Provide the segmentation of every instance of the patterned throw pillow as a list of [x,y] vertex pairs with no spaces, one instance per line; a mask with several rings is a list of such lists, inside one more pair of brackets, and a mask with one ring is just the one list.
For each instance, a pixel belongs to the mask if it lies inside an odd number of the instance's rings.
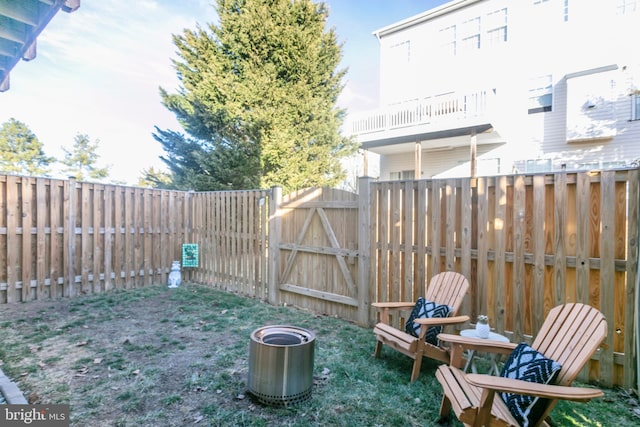
[[[500,375],[502,377],[543,384],[554,384],[562,366],[558,363],[545,357],[525,343],[520,343],[512,352],[506,362]],[[523,427],[534,425],[540,418],[549,403],[548,399],[510,393],[499,393],[514,417]]]
[[[420,318],[446,318],[453,310],[447,305],[439,305],[433,302],[428,301],[422,297],[419,297],[412,311],[410,316],[405,325],[406,332],[416,337],[419,337],[420,325],[414,322],[415,319]],[[425,340],[427,342],[434,345],[438,345],[437,335],[442,332],[443,326],[432,326],[428,328]]]

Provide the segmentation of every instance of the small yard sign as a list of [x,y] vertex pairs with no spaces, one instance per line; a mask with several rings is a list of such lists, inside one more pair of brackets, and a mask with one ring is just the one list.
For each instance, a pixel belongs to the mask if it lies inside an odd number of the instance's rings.
[[199,256],[198,244],[189,243],[191,244],[182,244],[182,267],[198,267],[198,262]]

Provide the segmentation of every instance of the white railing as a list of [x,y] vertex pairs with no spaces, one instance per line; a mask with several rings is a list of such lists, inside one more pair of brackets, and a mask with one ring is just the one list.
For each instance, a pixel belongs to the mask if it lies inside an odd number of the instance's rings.
[[493,90],[480,90],[467,93],[449,93],[441,95],[431,96],[367,112],[352,115],[349,120],[351,135],[358,135],[411,126],[428,124],[441,121],[461,120],[486,116],[491,99],[494,94]]

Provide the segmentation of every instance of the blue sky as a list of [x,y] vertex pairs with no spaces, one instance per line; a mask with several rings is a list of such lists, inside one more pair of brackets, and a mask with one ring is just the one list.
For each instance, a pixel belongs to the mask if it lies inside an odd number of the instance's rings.
[[[11,89],[0,94],[0,125],[11,117],[24,122],[43,143],[47,154],[62,158],[61,146],[70,147],[77,133],[86,134],[93,140],[100,140],[100,166],[109,165],[112,179],[134,185],[144,168],[164,168],[159,158],[164,152],[152,136],[155,124],[163,129],[181,130],[174,116],[161,105],[157,88],[162,87],[173,93],[177,87],[177,79],[170,60],[176,56],[170,35],[183,33],[183,29],[216,21],[213,0],[83,0],[80,9],[70,14],[59,12],[39,37],[36,60],[19,62],[11,73]],[[344,43],[342,66],[349,70],[345,80],[346,86],[339,104],[351,111],[362,111],[378,106],[378,42],[371,33],[375,30],[445,3],[441,0],[326,0],[330,10],[329,25],[335,27],[340,41]]]

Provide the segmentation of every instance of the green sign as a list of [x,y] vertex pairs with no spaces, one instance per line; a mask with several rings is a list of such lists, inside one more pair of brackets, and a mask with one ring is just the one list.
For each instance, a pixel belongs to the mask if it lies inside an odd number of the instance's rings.
[[199,250],[198,249],[198,244],[182,244],[182,267],[198,267],[198,258],[199,260],[198,254]]

